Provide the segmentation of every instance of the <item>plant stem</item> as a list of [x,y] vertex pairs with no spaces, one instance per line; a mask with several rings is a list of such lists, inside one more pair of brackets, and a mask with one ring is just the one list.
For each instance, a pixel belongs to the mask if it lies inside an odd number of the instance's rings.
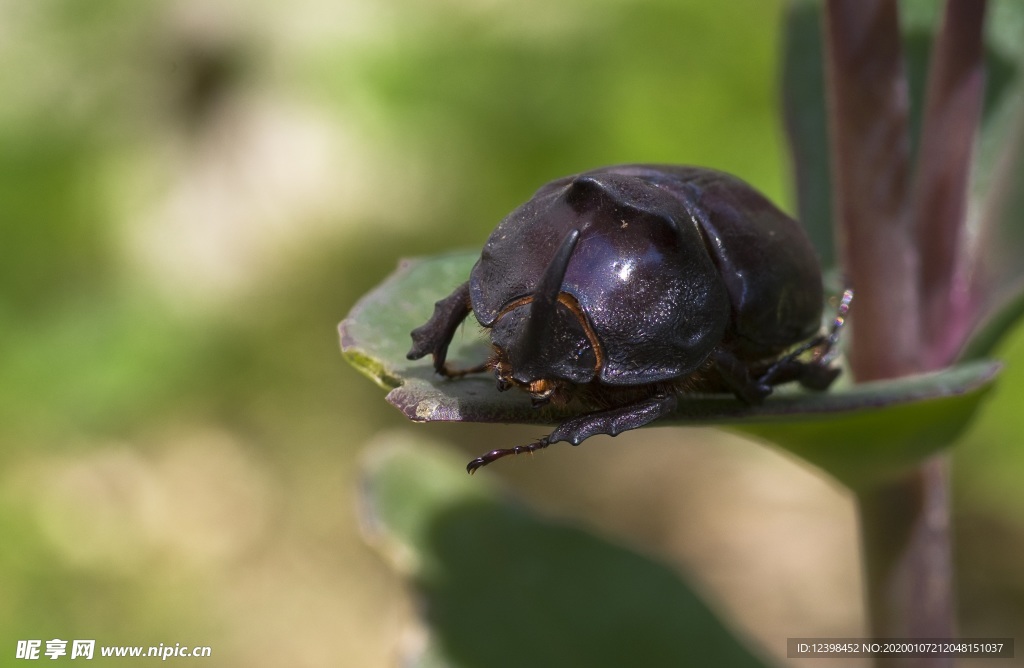
[[920,314],[917,285],[918,256],[910,207],[910,166],[909,101],[895,0],[830,0],[825,11],[826,79],[835,215],[839,253],[846,278],[856,293],[855,316],[851,321],[849,361],[858,381],[901,377],[920,371]]
[[[877,637],[906,638],[952,638],[955,633],[952,562],[949,511],[949,460],[947,455],[937,455],[902,479],[857,492],[863,552],[867,576],[867,597],[873,635]],[[912,665],[923,668],[951,668],[953,657],[934,657],[925,659],[885,658],[877,660],[876,667],[883,668]]]
[[[857,295],[851,340],[850,368],[858,381],[898,377],[947,365],[963,341],[969,314],[961,312],[961,251],[969,160],[981,103],[981,33],[985,0],[950,0],[933,54],[919,168],[912,192],[908,97],[896,0],[828,0],[825,15],[827,81],[837,237],[844,270]],[[950,638],[955,628],[949,506],[948,456],[938,455],[900,479],[857,490],[872,635],[893,638]],[[882,659],[878,666],[952,667],[952,658]]]
[[948,0],[945,10],[941,30],[934,45],[929,74],[914,189],[914,222],[921,259],[920,287],[926,368],[940,368],[950,363],[964,341],[976,314],[977,305],[972,303],[969,286],[972,259],[966,251],[964,229],[971,161],[982,105],[984,86],[983,28],[986,0]]

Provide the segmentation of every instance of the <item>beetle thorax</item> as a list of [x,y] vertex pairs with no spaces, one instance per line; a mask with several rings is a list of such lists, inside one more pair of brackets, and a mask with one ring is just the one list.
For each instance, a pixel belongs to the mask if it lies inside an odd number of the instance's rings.
[[538,401],[546,402],[562,385],[590,382],[600,369],[600,346],[575,297],[561,288],[569,262],[580,236],[578,229],[572,229],[565,236],[531,293],[517,296],[504,305],[491,327],[491,340],[496,352],[494,368],[500,390],[515,386],[525,389]]

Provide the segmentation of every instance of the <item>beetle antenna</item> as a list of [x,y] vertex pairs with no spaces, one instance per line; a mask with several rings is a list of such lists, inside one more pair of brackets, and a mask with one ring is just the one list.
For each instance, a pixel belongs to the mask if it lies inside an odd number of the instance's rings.
[[579,239],[580,233],[578,229],[573,229],[566,236],[546,269],[533,295],[527,328],[525,342],[532,352],[544,345],[545,334],[553,321],[558,298],[571,256]]

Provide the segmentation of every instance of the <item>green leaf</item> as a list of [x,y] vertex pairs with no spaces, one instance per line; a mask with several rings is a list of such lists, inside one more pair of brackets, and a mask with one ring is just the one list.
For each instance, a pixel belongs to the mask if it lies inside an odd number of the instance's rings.
[[[342,350],[346,358],[359,370],[386,389],[398,388],[406,377],[419,375],[425,365],[423,361],[410,362],[404,357],[411,346],[410,331],[425,322],[432,312],[434,303],[447,295],[458,285],[466,280],[473,264],[479,256],[479,251],[440,255],[427,260],[421,259],[401,260],[397,269],[379,286],[358,302],[339,326]],[[449,359],[456,362],[467,360],[470,350],[476,347],[480,339],[471,334],[469,340],[456,334],[449,351]]]
[[831,177],[826,106],[822,30],[821,3],[809,0],[790,2],[784,24],[782,82],[782,96],[784,115],[796,185],[798,216],[816,249],[823,267],[831,267],[836,263],[832,219]]
[[[998,362],[979,360],[940,372],[880,382],[836,386],[827,393],[809,393],[782,387],[760,406],[748,406],[727,395],[688,397],[672,415],[657,424],[736,425],[747,433],[768,439],[818,466],[854,488],[899,473],[952,442],[966,424],[1000,369]],[[404,356],[411,343],[409,332],[430,317],[433,304],[467,277],[477,254],[464,253],[404,261],[387,280],[363,298],[340,326],[343,353],[351,363],[389,391],[386,399],[413,421],[456,421],[553,424],[577,413],[579,409],[534,409],[525,392],[497,392],[492,378],[486,375],[447,380],[435,375],[429,360],[409,361]],[[450,357],[457,365],[470,366],[484,359],[488,349],[479,327],[465,326],[468,331],[454,338]]]
[[[859,396],[865,406],[848,411],[845,406],[814,418],[807,409],[799,420],[775,420],[729,428],[772,443],[827,472],[851,489],[860,490],[913,470],[924,459],[955,442],[970,423],[981,400],[988,391],[1001,366],[997,363],[982,361],[949,369],[939,373],[904,378],[893,381],[861,384],[839,394],[830,395],[838,404],[849,405]],[[800,402],[804,409],[812,407],[806,402]],[[807,399],[822,400],[827,395]]]
[[960,353],[958,360],[962,362],[978,360],[990,356],[1007,335],[1017,327],[1024,319],[1024,285],[1020,285],[1015,293],[1003,303],[992,309],[976,328]]
[[689,586],[670,567],[572,526],[544,518],[504,498],[487,479],[466,477],[456,456],[420,442],[390,439],[371,448],[361,488],[365,535],[399,571],[411,579],[423,602],[419,608],[430,632],[429,646],[411,665],[481,666],[518,668],[535,665],[600,667],[710,665],[740,668],[766,666],[740,643]]

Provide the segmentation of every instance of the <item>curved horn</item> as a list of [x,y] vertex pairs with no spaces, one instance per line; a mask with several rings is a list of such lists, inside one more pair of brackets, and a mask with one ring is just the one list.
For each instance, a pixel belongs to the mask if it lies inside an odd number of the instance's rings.
[[533,295],[527,326],[525,345],[534,354],[539,347],[544,345],[545,334],[553,321],[558,298],[571,256],[580,236],[579,230],[573,229],[566,236],[546,269]]

